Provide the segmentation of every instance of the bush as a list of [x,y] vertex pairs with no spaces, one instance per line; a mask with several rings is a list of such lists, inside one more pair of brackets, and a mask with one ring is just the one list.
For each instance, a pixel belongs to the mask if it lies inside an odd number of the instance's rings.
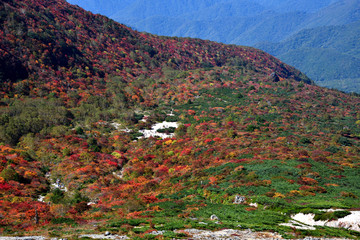
[[9,180],[18,181],[20,180],[20,177],[18,173],[10,166],[6,167],[8,168],[2,169],[4,170],[0,173],[0,177],[1,177],[6,181],[11,181]]
[[337,147],[335,146],[331,146],[327,148],[324,150],[334,154],[338,152],[339,151],[341,150]]
[[299,142],[299,143],[304,144],[311,144],[311,140],[306,137],[302,137]]
[[343,146],[352,146],[353,144],[353,142],[347,138],[345,137],[341,137],[337,140],[337,144],[338,143]]
[[51,198],[50,196],[50,201],[55,204],[59,204],[64,198],[64,192],[59,189],[60,188],[55,188],[52,193]]
[[248,125],[246,129],[247,131],[252,132],[256,129],[259,129],[259,127],[254,125]]
[[336,219],[342,218],[346,216],[352,214],[348,211],[336,211],[332,212],[328,212],[317,214],[315,214],[314,220],[317,221],[338,220]]

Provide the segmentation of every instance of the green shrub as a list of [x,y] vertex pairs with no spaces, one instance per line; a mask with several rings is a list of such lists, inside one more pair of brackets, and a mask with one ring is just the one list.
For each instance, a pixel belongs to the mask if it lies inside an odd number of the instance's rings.
[[60,217],[58,218],[54,218],[51,220],[52,224],[76,224],[75,220],[70,218]]
[[9,165],[9,167],[8,165],[5,169],[4,168],[0,174],[0,178],[1,177],[6,181],[11,181],[9,180],[18,181],[20,180],[20,177],[18,173]]
[[353,144],[353,142],[347,138],[345,137],[341,137],[337,140],[337,144],[338,143],[344,146],[352,146]]
[[336,220],[340,218],[347,217],[345,216],[352,214],[348,211],[332,211],[334,212],[329,212],[317,213],[315,214],[314,219],[316,221],[323,221],[332,220]]
[[64,192],[59,189],[60,188],[55,188],[52,192],[52,194],[50,198],[50,200],[51,202],[56,204],[61,203],[64,198]]
[[312,143],[311,140],[306,137],[302,137],[299,141],[299,143],[304,144],[311,144]]
[[339,151],[341,150],[337,147],[335,146],[331,146],[327,148],[324,150],[330,152],[334,154],[338,152]]
[[252,132],[256,129],[259,129],[259,127],[254,125],[248,125],[246,129],[247,131]]

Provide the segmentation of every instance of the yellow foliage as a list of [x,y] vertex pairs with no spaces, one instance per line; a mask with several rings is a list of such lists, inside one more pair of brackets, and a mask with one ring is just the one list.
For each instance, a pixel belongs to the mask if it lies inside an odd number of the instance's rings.
[[69,209],[69,207],[61,204],[54,204],[50,206],[50,212],[55,215],[58,216],[64,216],[66,214]]
[[121,154],[117,152],[113,152],[111,155],[117,158],[121,158],[123,156]]
[[31,201],[31,199],[26,197],[21,197],[15,196],[11,199],[11,203],[18,203]]
[[37,176],[37,173],[32,171],[25,171],[24,176],[25,178],[29,179],[33,178]]
[[337,187],[340,185],[332,183],[328,183],[324,185],[329,186]]
[[291,190],[289,193],[290,196],[297,196],[301,195],[301,192],[297,190]]
[[342,166],[346,166],[352,168],[354,168],[354,164],[350,163],[341,163]]
[[244,169],[244,165],[243,167],[242,165],[237,167],[233,170],[236,171],[242,171]]
[[280,193],[276,192],[273,197],[274,198],[285,198],[285,195],[284,195]]
[[231,152],[225,157],[228,158],[233,158],[237,155],[236,154],[235,152]]

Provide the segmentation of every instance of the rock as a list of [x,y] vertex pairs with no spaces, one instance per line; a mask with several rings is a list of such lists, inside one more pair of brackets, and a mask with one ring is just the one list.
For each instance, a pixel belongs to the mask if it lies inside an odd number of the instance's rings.
[[164,235],[165,231],[154,231],[149,234],[156,235],[156,236],[159,235]]
[[249,206],[256,207],[257,209],[258,205],[257,203],[256,203],[250,203]]
[[111,235],[112,234],[108,231],[106,231],[104,235],[107,236]]
[[236,204],[243,204],[246,200],[246,198],[244,196],[236,195],[233,203]]
[[274,72],[269,75],[269,80],[271,80],[273,82],[279,82],[280,80],[280,79],[276,73]]
[[216,215],[212,214],[214,215],[211,215],[210,219],[213,220],[219,220],[219,219]]

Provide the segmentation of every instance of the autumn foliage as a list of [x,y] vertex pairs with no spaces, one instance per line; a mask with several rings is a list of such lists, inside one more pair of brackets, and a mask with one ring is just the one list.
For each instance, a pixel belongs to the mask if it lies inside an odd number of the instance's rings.
[[[247,201],[257,202],[265,207],[236,206],[242,214],[269,214],[285,221],[286,217],[276,211],[297,211],[309,205],[318,206],[326,202],[344,208],[358,208],[359,187],[360,117],[360,97],[315,86],[304,74],[255,48],[222,44],[198,39],[161,37],[135,31],[100,15],[95,15],[63,1],[35,0],[8,0],[0,3],[0,97],[0,232],[7,234],[14,230],[32,231],[67,225],[75,227],[95,223],[114,231],[141,231],[134,226],[146,226],[143,232],[138,233],[141,237],[156,226],[171,229],[186,228],[191,225],[188,219],[208,220],[210,211],[233,208],[232,202],[236,195],[246,196]],[[143,138],[142,131],[149,130],[158,122],[178,122],[177,129],[162,129],[168,136]],[[240,223],[249,228],[274,229],[280,221],[264,222]],[[228,214],[226,223],[229,228],[239,226],[236,214]],[[224,228],[209,222],[209,228]]]

